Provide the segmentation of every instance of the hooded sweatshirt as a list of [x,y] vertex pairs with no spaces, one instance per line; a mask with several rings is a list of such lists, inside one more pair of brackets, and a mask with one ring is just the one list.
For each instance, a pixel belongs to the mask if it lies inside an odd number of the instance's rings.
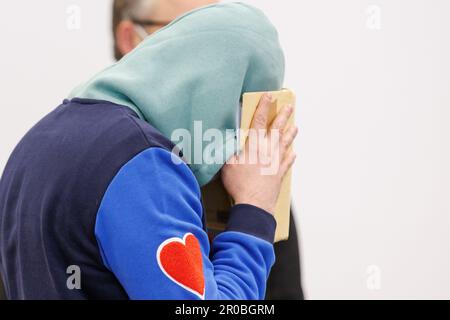
[[[7,164],[0,182],[0,273],[3,278],[8,298],[13,299],[262,299],[265,294],[266,281],[274,261],[273,241],[276,224],[273,216],[259,208],[249,205],[234,206],[231,210],[227,230],[210,242],[206,231],[200,189],[220,169],[221,165],[189,164],[182,160],[182,153],[171,140],[171,131],[180,128],[192,133],[194,120],[202,121],[204,128],[214,128],[226,133],[226,129],[236,129],[236,116],[241,93],[245,91],[272,90],[280,88],[283,69],[283,60],[274,29],[259,10],[240,4],[220,4],[193,11],[151,37],[123,60],[97,75],[33,127],[17,145]],[[224,142],[212,145],[218,150],[224,150]],[[232,133],[226,140],[232,142],[235,138]],[[189,153],[189,145],[180,146]]]
[[[241,3],[225,3],[205,7],[191,12],[179,18],[165,28],[145,40],[141,45],[119,62],[95,76],[92,80],[73,91],[71,97],[85,98],[105,100],[129,107],[182,149],[191,169],[201,186],[206,185],[237,150],[236,131],[239,122],[240,100],[244,92],[272,91],[281,90],[284,74],[284,56],[279,44],[277,31],[263,13],[259,10]],[[221,138],[204,141],[203,135],[210,129],[218,130]],[[178,139],[183,130],[188,133],[191,138]]]

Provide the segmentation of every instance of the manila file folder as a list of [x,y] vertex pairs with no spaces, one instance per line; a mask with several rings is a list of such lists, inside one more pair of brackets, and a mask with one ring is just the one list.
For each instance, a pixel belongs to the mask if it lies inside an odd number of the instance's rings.
[[[215,235],[221,232],[226,228],[229,211],[234,202],[227,193],[219,177],[202,188],[202,195],[204,208],[206,215],[207,227],[210,232]],[[285,177],[283,181],[281,191],[278,199],[274,216],[277,222],[277,226],[275,236],[275,242],[287,240],[289,236],[289,226],[291,199],[292,170],[290,170]],[[241,121],[240,142],[242,148],[248,137],[248,131],[251,127],[252,121],[263,92],[255,92],[253,93],[245,93],[243,96],[241,114]],[[296,98],[294,93],[286,88],[280,91],[270,92],[273,96],[269,116],[269,123],[271,123],[284,106],[289,105],[295,106],[296,102]],[[295,123],[295,112],[287,123],[287,128]]]

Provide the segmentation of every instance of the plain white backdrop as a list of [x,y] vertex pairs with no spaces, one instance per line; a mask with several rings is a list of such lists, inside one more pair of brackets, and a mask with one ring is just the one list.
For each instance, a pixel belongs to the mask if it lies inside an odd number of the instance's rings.
[[[298,93],[298,123],[302,131],[296,146],[299,159],[295,168],[294,196],[301,240],[304,285],[309,299],[349,299],[450,298],[450,0],[277,0],[254,0],[249,2],[263,9],[278,27],[287,58],[286,85]],[[0,171],[3,168],[14,146],[31,126],[61,102],[75,86],[112,62],[112,43],[110,33],[111,0],[37,0],[3,2],[0,17]],[[70,18],[79,11],[80,25]]]

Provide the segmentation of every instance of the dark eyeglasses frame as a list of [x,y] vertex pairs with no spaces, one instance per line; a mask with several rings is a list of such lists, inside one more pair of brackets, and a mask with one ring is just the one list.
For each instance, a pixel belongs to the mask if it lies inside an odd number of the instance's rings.
[[173,21],[160,21],[141,19],[132,19],[131,21],[136,24],[148,27],[155,26],[160,26],[162,27],[166,26],[172,22]]

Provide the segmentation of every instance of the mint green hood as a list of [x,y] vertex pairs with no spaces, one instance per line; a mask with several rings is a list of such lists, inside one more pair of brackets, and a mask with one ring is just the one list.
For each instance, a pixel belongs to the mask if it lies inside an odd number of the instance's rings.
[[[282,88],[284,73],[284,56],[279,44],[277,31],[266,17],[260,10],[241,3],[225,3],[205,7],[195,10],[179,18],[163,29],[146,39],[133,51],[117,63],[96,75],[93,79],[73,91],[70,97],[104,100],[130,107],[143,119],[160,131],[165,136],[171,140],[175,130],[182,129],[194,135],[194,123],[201,120],[203,133],[210,129],[219,129],[224,137],[223,141],[206,142],[199,148],[220,151],[224,156],[222,162],[213,164],[201,163],[192,163],[190,166],[200,185],[205,185],[219,172],[224,162],[237,151],[236,134],[227,129],[237,130],[240,100],[244,92],[274,91]],[[195,143],[184,141],[173,141],[187,153],[194,154]]]

